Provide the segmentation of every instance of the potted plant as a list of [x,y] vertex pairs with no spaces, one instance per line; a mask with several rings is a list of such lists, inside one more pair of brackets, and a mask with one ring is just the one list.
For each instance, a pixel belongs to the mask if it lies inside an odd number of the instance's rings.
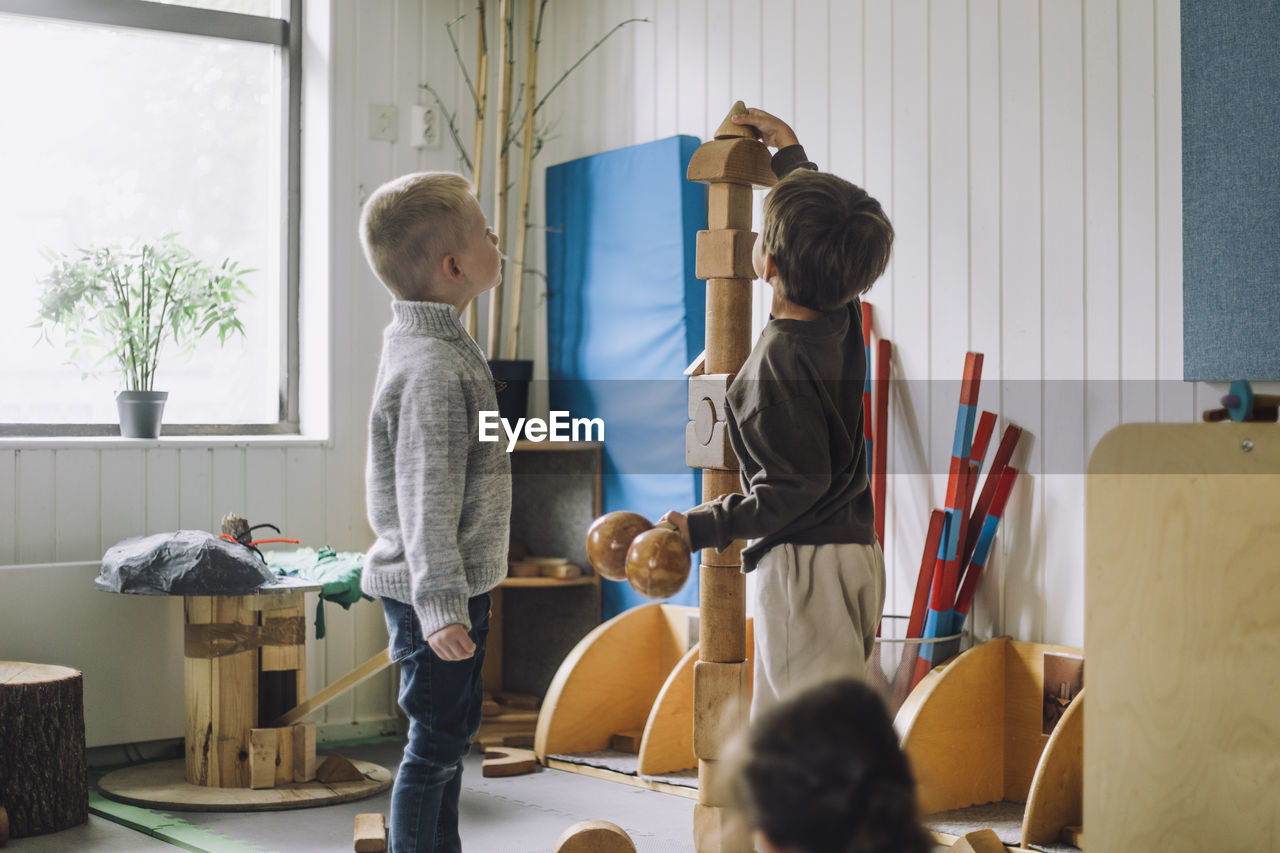
[[52,265],[49,273],[39,281],[43,289],[38,322],[42,339],[52,342],[51,333],[56,326],[64,330],[71,349],[70,363],[90,362],[90,370],[112,360],[124,387],[116,396],[122,437],[154,438],[159,435],[161,415],[169,392],[154,390],[155,376],[166,339],[188,358],[200,339],[215,332],[222,345],[231,333],[245,334],[235,311],[251,292],[242,279],[248,272],[227,258],[217,268],[206,264],[177,242],[174,232],[152,242],[92,246],[69,256],[56,252],[45,252]]

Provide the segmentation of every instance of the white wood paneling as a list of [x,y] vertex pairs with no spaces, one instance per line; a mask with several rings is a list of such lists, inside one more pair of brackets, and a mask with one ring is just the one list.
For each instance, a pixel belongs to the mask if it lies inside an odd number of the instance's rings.
[[[566,0],[549,6],[539,84],[544,89],[613,25],[631,15],[650,18],[617,34],[579,68],[547,105],[557,125],[539,166],[682,132],[707,137],[736,98],[791,121],[821,166],[865,185],[884,205],[898,230],[893,262],[871,294],[878,332],[895,341],[897,393],[892,409],[887,552],[893,609],[900,609],[914,583],[928,510],[940,502],[954,423],[955,387],[966,348],[985,353],[983,405],[1027,430],[1019,465],[1027,470],[1009,509],[973,612],[975,631],[1073,645],[1082,643],[1083,463],[1097,439],[1122,419],[1187,420],[1217,392],[1181,384],[1181,228],[1179,10],[1176,1],[1014,0]],[[366,139],[367,105],[429,103],[419,84],[429,79],[458,110],[462,138],[471,144],[470,103],[442,25],[474,7],[465,0],[336,0],[333,4],[327,243],[328,296],[330,421],[325,446],[281,447],[12,448],[0,450],[0,565],[93,561],[105,547],[130,535],[187,526],[214,530],[225,511],[276,522],[306,543],[361,550],[371,541],[363,505],[366,414],[387,308],[386,294],[368,270],[355,237],[360,204],[373,187],[407,170],[457,168],[451,140],[432,150]],[[329,605],[329,637],[313,654],[312,686],[339,676],[374,652],[384,636],[378,606],[365,602],[348,613]],[[392,714],[390,677],[328,707],[330,723]],[[458,38],[465,57],[474,62],[475,22],[463,21]],[[531,219],[541,221],[543,195],[538,181]],[[542,341],[522,345],[522,353],[545,353]],[[480,197],[492,208],[491,173]],[[11,631],[0,628],[0,645],[9,648]]]

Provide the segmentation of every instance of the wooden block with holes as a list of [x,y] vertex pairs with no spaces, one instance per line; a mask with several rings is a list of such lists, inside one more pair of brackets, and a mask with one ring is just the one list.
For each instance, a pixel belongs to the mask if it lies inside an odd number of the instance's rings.
[[700,279],[753,279],[755,275],[752,265],[752,251],[757,235],[749,230],[729,229],[698,231],[696,243],[695,276]]
[[275,787],[276,782],[276,772],[278,760],[277,737],[278,729],[270,728],[252,728],[250,732],[249,743],[250,787],[256,789]]
[[359,853],[380,853],[387,849],[387,835],[385,817],[382,813],[364,813],[356,815],[354,831],[354,852]]
[[698,660],[694,666],[694,754],[700,758],[713,759],[722,758],[731,739],[747,725],[750,699],[749,666],[748,662],[723,663]]
[[686,428],[686,465],[690,467],[729,470],[737,470],[738,463],[729,441],[726,418],[727,407],[726,398],[728,388],[734,378],[733,374],[701,374],[688,377],[688,415],[690,420]]

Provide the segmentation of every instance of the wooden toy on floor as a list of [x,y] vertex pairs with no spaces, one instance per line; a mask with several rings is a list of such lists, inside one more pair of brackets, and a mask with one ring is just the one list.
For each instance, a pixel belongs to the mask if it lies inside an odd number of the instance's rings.
[[950,848],[951,853],[1006,853],[1006,849],[994,831],[990,829],[983,829],[968,833],[956,841]]
[[356,815],[354,833],[354,853],[381,853],[387,849],[387,834],[385,816],[380,813],[364,813]]
[[558,838],[553,853],[635,853],[636,847],[622,828],[611,822],[602,820],[585,820],[571,826]]
[[533,750],[510,747],[485,747],[482,765],[482,776],[488,778],[513,776],[531,773],[537,768],[537,760]]

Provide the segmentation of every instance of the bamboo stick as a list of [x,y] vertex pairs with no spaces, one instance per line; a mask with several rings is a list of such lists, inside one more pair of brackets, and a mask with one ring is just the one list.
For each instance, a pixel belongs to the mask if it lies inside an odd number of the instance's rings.
[[535,136],[536,79],[537,75],[538,41],[537,11],[539,4],[534,0],[528,0],[528,12],[526,42],[526,69],[525,80],[523,145],[516,229],[515,234],[516,245],[512,266],[511,318],[507,343],[507,358],[513,361],[517,357],[521,316],[522,296],[527,244],[528,219],[532,179]]
[[[511,38],[512,14],[512,0],[499,0],[500,56],[497,135],[498,155],[495,179],[495,206],[493,226],[499,237],[498,249],[504,256],[506,251],[509,166],[509,149],[507,141],[511,117],[511,98],[513,61]],[[499,340],[502,314],[502,282],[490,290],[487,356],[491,361],[498,357]]]
[[[472,163],[472,183],[476,193],[480,194],[482,186],[485,134],[488,88],[488,54],[486,24],[486,0],[478,0],[477,5],[478,28],[476,97],[475,112],[475,126]],[[473,339],[477,336],[478,330],[477,305],[474,299],[466,310],[466,329]]]

